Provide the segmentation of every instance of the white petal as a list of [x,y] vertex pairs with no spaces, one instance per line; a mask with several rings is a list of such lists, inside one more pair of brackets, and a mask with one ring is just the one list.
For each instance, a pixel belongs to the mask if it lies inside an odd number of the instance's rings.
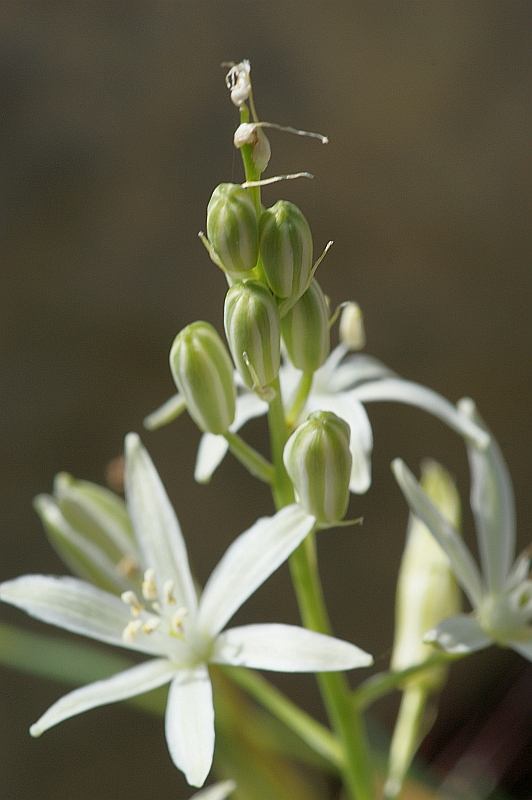
[[163,651],[159,636],[140,637],[138,642],[125,643],[122,638],[122,631],[131,620],[130,609],[117,597],[76,578],[28,575],[0,584],[0,600],[21,608],[33,617],[48,623],[91,638],[147,653],[160,655]]
[[413,514],[425,524],[447,555],[457,579],[474,606],[479,606],[482,595],[482,584],[477,566],[462,539],[429,498],[406,465],[399,459],[395,459],[391,465],[396,478]]
[[350,448],[353,460],[349,487],[351,492],[362,494],[368,490],[371,484],[371,458],[373,443],[373,434],[367,413],[361,403],[352,398],[352,393],[327,394],[321,393],[313,393],[309,399],[308,407],[309,411],[318,410],[331,411],[339,416],[347,422],[350,428]]
[[180,526],[160,478],[150,457],[136,434],[129,434],[126,438],[126,495],[128,507],[138,541],[144,557],[146,567],[152,568],[155,572],[158,587],[161,598],[165,581],[172,581],[177,604],[193,612],[197,606],[197,600],[186,549]]
[[194,473],[194,477],[197,482],[203,484],[208,483],[217,468],[225,456],[228,450],[228,443],[224,436],[208,433],[204,433],[201,438],[197,454]]
[[204,784],[212,765],[215,735],[214,726],[214,711],[212,697],[212,687],[207,669],[204,665],[193,669],[179,671],[171,685],[167,703],[165,727],[167,743],[173,762],[183,772],[190,785],[200,787]]
[[330,377],[329,387],[332,392],[346,391],[361,383],[368,381],[373,381],[394,376],[394,372],[377,359],[364,354],[350,355],[341,363],[337,367],[334,372]]
[[457,411],[453,405],[437,393],[421,385],[398,378],[386,378],[382,380],[369,382],[353,389],[351,393],[353,397],[364,403],[376,401],[388,401],[404,403],[420,408],[437,417],[462,435],[473,440],[481,447],[487,446],[489,437],[484,430]]
[[216,635],[245,601],[289,556],[314,527],[315,518],[305,513],[298,505],[291,505],[278,512],[275,516],[259,519],[250,529],[239,535],[226,552],[208,580],[201,599],[198,616],[198,626],[211,635]]
[[373,663],[372,656],[350,643],[296,626],[277,624],[258,624],[229,629],[221,634],[216,642],[214,655],[211,660],[215,662],[274,671],[293,672],[316,672],[344,670],[368,666]]
[[424,641],[437,646],[451,654],[467,654],[484,648],[493,643],[483,631],[479,624],[472,616],[459,615],[443,621],[434,629],[428,632],[424,637]]
[[522,656],[532,662],[532,637],[528,640],[512,641],[508,642],[508,646],[512,648]]
[[[194,475],[196,482],[205,483],[209,482],[215,471],[227,453],[228,443],[223,436],[207,433],[202,436],[198,450]],[[234,422],[230,427],[231,432],[236,432],[249,420],[267,413],[268,405],[253,393],[246,391],[238,395],[236,402],[236,410]]]
[[[508,469],[496,441],[491,437],[488,447],[481,450],[473,444],[468,445],[468,453],[472,480],[471,491],[471,505],[476,521],[479,550],[484,574],[488,588],[496,592],[502,588],[510,571],[514,555],[516,531],[515,514],[515,503],[512,484]],[[459,409],[467,418],[481,427],[485,427],[471,399],[464,399],[458,403]]]
[[157,409],[145,417],[143,423],[145,428],[149,430],[155,430],[168,424],[177,418],[186,408],[186,403],[183,397],[178,392],[166,401]]
[[206,789],[194,794],[189,800],[225,800],[228,796],[236,787],[235,781],[223,781],[225,782],[218,783]]
[[175,665],[166,659],[158,659],[149,661],[122,672],[108,679],[98,681],[76,690],[64,696],[49,708],[45,713],[30,729],[31,736],[37,737],[50,728],[69,718],[94,708],[126,699],[152,690],[159,687],[172,680],[176,670]]

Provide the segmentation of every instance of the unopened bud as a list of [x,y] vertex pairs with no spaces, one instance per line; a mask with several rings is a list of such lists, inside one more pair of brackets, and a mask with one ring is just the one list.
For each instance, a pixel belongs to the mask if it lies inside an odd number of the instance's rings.
[[225,346],[215,329],[210,323],[199,321],[186,326],[176,337],[170,352],[170,365],[173,377],[180,392],[184,397],[189,413],[199,427],[205,432],[216,434],[224,434],[233,421],[235,414],[236,391],[233,379],[233,370],[230,358]]
[[321,366],[329,353],[330,345],[329,310],[327,301],[317,281],[313,279],[308,289],[282,319],[282,334],[290,360],[295,367],[306,372],[313,372]]
[[[402,670],[425,661],[435,651],[431,646],[423,643],[424,635],[446,618],[459,612],[460,604],[460,595],[446,555],[420,520],[411,515],[408,529],[407,540],[401,562],[396,592],[396,627],[391,669]],[[432,460],[423,464],[421,485],[443,515],[455,528],[459,528],[460,514],[460,500],[452,478],[442,466]],[[445,679],[445,669],[436,667],[415,676],[409,680],[427,689],[436,690]]]
[[254,268],[258,259],[258,226],[255,208],[250,191],[236,184],[225,183],[217,186],[212,195],[207,208],[207,232],[209,241],[225,270],[231,273],[245,272]]
[[247,386],[259,391],[270,384],[277,376],[280,365],[280,326],[278,310],[274,299],[268,289],[261,282],[249,281],[235,283],[229,290],[225,298],[224,321],[226,335],[235,364]]
[[254,123],[242,123],[237,129],[234,135],[234,146],[239,149],[245,145],[251,145],[252,151],[252,159],[255,167],[260,174],[267,168],[271,155],[271,149],[269,141],[260,124]]
[[235,106],[239,107],[243,105],[249,97],[251,90],[251,83],[250,76],[251,66],[249,60],[246,59],[241,62],[232,66],[226,76],[226,85],[230,92],[231,100]]
[[351,351],[357,351],[363,349],[366,343],[365,331],[362,312],[359,305],[354,302],[347,302],[343,308],[341,314],[339,328],[340,341]]
[[311,414],[293,433],[286,444],[283,457],[285,466],[295,488],[301,505],[320,522],[335,523],[343,519],[347,510],[349,499],[349,484],[351,472],[352,458],[349,446],[350,438],[350,429],[348,424],[332,412],[320,411]]
[[313,252],[312,235],[307,221],[297,206],[288,201],[280,200],[262,214],[260,221],[260,257],[270,287],[276,296],[283,299],[290,298],[297,299],[305,292],[311,279]]

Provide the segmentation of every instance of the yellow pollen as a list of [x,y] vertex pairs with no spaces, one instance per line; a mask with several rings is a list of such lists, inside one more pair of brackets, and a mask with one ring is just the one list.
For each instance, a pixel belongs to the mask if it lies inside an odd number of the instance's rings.
[[161,622],[160,618],[156,617],[150,617],[142,626],[142,632],[146,634],[150,634],[154,632],[159,626]]
[[122,633],[122,637],[124,641],[128,643],[132,643],[141,629],[143,624],[141,620],[135,620],[128,623],[124,629]]
[[124,555],[117,564],[116,568],[119,574],[125,577],[130,578],[135,575],[138,571],[138,564],[134,558],[129,555]]
[[182,607],[177,609],[172,618],[171,627],[173,632],[179,635],[183,633],[183,622],[188,613],[187,608]]
[[171,580],[167,580],[164,584],[163,590],[164,600],[167,605],[176,605],[176,600],[174,592],[174,582]]
[[142,583],[142,593],[145,600],[152,601],[157,598],[157,587],[155,579],[155,574],[153,569],[147,569],[144,574],[144,579]]
[[139,616],[143,609],[142,605],[139,601],[136,595],[133,591],[129,590],[122,593],[121,598],[126,605],[130,606],[133,616]]

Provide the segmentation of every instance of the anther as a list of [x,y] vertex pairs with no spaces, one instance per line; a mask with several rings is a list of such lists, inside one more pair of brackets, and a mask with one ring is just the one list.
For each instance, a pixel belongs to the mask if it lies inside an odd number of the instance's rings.
[[124,641],[128,643],[132,643],[142,628],[143,624],[141,620],[135,620],[128,623],[124,629],[122,633],[122,637]]
[[133,557],[129,555],[124,555],[117,564],[116,568],[119,574],[125,577],[130,578],[136,574],[138,570],[138,563]]
[[138,616],[142,612],[143,608],[136,595],[133,591],[129,590],[122,593],[121,598],[123,602],[131,608],[131,611],[134,616]]
[[142,626],[142,632],[146,634],[151,634],[159,627],[161,622],[160,618],[156,617],[150,617]]
[[175,587],[173,580],[168,580],[164,582],[163,590],[164,602],[168,605],[176,605],[176,598],[174,592]]
[[179,635],[183,633],[183,622],[188,613],[187,609],[183,607],[179,607],[176,611],[172,618],[171,626],[174,633]]
[[153,569],[147,569],[144,574],[144,578],[142,584],[142,593],[144,598],[149,601],[155,600],[157,597],[157,587],[155,579],[155,573]]

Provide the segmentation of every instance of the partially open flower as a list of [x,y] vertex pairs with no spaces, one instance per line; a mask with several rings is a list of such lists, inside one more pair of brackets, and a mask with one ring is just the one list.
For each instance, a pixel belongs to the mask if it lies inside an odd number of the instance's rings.
[[335,523],[343,519],[347,510],[349,499],[349,483],[351,474],[352,458],[349,446],[350,435],[349,424],[331,412],[318,411],[313,413],[293,433],[286,444],[283,455],[285,466],[295,488],[302,507],[312,514],[322,523]]
[[233,378],[233,370],[230,358],[225,346],[215,329],[210,323],[199,321],[186,326],[176,337],[170,352],[170,365],[173,377],[191,416],[202,431],[217,434],[225,433],[233,421],[235,413],[236,391]]
[[259,173],[263,172],[266,168],[269,162],[271,155],[271,149],[269,141],[260,124],[254,123],[242,123],[235,132],[234,137],[234,145],[238,150],[245,145],[251,145],[252,149],[252,158],[256,168]]
[[230,90],[231,100],[238,108],[244,104],[250,95],[251,89],[251,81],[250,76],[251,66],[249,60],[246,59],[232,66],[226,76],[226,87]]
[[236,184],[224,183],[216,187],[209,202],[207,210],[207,232],[209,241],[224,269],[230,273],[241,273],[255,268],[258,258],[258,223],[254,204],[250,191]]

